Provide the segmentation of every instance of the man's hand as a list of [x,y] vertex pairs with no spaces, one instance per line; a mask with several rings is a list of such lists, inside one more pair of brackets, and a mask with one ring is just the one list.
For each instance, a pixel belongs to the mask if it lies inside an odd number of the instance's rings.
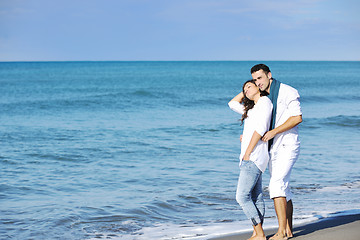
[[266,142],[270,140],[275,137],[276,134],[275,131],[271,130],[271,131],[266,132],[264,136],[262,137],[262,141]]
[[275,137],[275,135],[286,131],[296,126],[300,123],[302,122],[302,115],[298,115],[300,116],[292,116],[287,119],[286,122],[272,130],[267,132],[262,138],[263,141],[266,142],[270,140]]

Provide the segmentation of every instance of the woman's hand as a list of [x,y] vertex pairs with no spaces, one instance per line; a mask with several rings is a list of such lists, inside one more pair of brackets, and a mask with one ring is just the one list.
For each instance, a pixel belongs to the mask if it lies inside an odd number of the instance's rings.
[[240,135],[240,142],[242,142],[243,136],[244,135]]
[[242,92],[240,93],[231,100],[232,101],[234,101],[241,102],[244,97],[244,93]]
[[249,161],[250,159],[250,155],[246,154],[243,156],[243,160],[245,161]]

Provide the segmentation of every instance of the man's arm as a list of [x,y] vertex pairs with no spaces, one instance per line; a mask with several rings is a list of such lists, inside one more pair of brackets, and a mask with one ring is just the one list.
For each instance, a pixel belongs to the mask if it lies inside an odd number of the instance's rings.
[[251,139],[249,144],[244,155],[243,160],[250,160],[250,155],[253,150],[258,142],[261,138],[261,135],[259,134],[255,131],[254,132]]
[[286,131],[296,126],[302,122],[302,115],[298,115],[300,116],[295,116],[289,117],[287,121],[273,130],[269,131],[263,136],[262,140],[266,142],[275,137],[275,135]]

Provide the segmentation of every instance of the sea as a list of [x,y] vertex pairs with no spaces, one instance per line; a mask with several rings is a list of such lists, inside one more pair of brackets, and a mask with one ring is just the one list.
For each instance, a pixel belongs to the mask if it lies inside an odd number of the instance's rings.
[[[260,61],[189,61],[95,62],[0,62],[0,239],[124,239],[128,240],[203,239],[250,230],[251,224],[234,198],[239,171],[240,137],[242,131],[240,115],[230,110],[226,103],[240,92],[244,82],[251,78],[250,68]],[[301,152],[292,172],[291,186],[294,194],[294,220],[296,224],[337,215],[360,213],[360,61],[264,61],[270,68],[274,78],[297,89],[301,97],[303,121],[299,126]],[[263,175],[263,186],[266,208],[265,228],[277,225],[276,214],[268,192],[269,174],[268,169]]]

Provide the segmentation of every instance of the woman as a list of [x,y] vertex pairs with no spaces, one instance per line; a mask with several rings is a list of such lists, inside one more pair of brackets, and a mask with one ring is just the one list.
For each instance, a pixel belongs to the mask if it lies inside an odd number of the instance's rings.
[[261,140],[261,137],[268,131],[273,107],[270,99],[266,96],[262,96],[259,89],[253,80],[249,80],[243,84],[243,91],[231,100],[228,105],[232,110],[243,115],[241,120],[244,125],[241,147],[240,162],[240,171],[236,195],[236,199],[242,208],[247,217],[251,220],[254,230],[251,240],[267,240],[262,227],[265,211],[265,207],[262,190],[262,174],[265,170],[269,161],[268,148],[268,143]]

